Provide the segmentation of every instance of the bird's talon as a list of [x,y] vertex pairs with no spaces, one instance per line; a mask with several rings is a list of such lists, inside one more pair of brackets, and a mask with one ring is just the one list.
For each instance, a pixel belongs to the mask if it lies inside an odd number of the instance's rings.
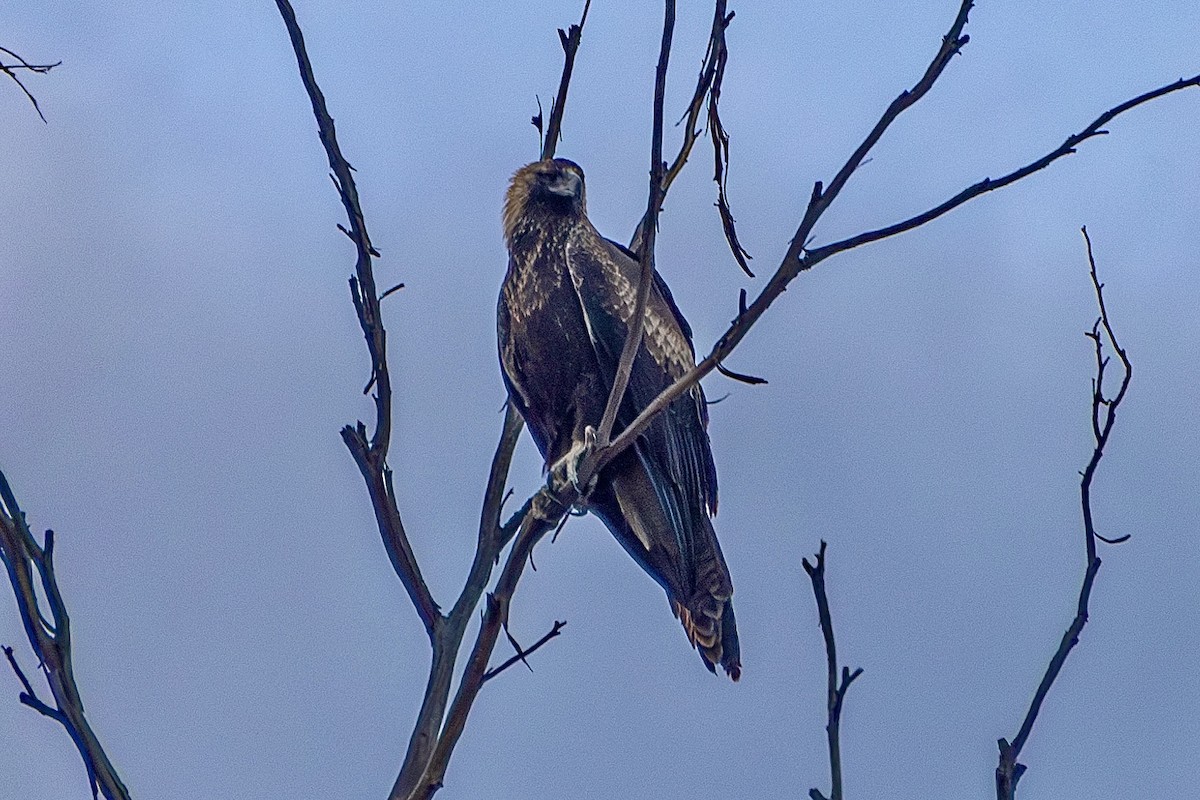
[[569,483],[579,496],[576,505],[582,508],[586,505],[586,499],[597,483],[597,476],[593,475],[586,485],[580,480],[580,469],[584,461],[595,449],[596,435],[595,429],[589,426],[585,428],[583,440],[575,443],[550,469],[552,485],[556,484]]

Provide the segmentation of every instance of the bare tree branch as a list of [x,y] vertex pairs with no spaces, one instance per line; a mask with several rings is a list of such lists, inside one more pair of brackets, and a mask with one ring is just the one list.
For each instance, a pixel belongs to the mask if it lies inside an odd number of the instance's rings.
[[966,188],[941,204],[922,213],[887,227],[865,233],[808,251],[805,259],[809,267],[831,255],[911,230],[937,218],[978,196],[1014,183],[1046,167],[1063,156],[1074,154],[1080,144],[1094,137],[1108,134],[1104,126],[1121,114],[1145,103],[1185,88],[1200,87],[1200,74],[1150,90],[1104,112],[1080,132],[1070,135],[1058,148],[1027,164],[997,179],[986,178]]
[[400,517],[387,460],[392,421],[392,392],[386,352],[386,336],[373,272],[372,257],[379,255],[370,242],[351,166],[343,156],[337,141],[335,126],[315,77],[306,49],[302,33],[289,0],[275,0],[285,23],[304,85],[310,100],[335,183],[349,221],[348,235],[354,243],[357,253],[355,275],[349,281],[352,298],[371,358],[372,378],[367,387],[374,386],[376,414],[374,434],[368,438],[366,426],[361,422],[343,427],[341,434],[364,478],[372,501],[378,526],[391,562],[432,640],[442,616],[421,574]]
[[[748,331],[799,272],[812,267],[802,255],[809,233],[874,145],[897,117],[927,93],[951,59],[970,40],[962,32],[973,2],[964,0],[956,18],[929,67],[913,89],[902,92],[888,107],[879,121],[835,176],[827,191],[823,191],[820,182],[816,184],[802,221],[780,266],[754,302],[741,311],[707,357],[655,399],[610,443],[601,430],[597,437],[600,447],[585,459],[579,470],[580,481],[587,480],[633,442],[647,427],[651,419],[715,368],[737,345]],[[647,226],[647,238],[652,237],[654,226]],[[640,332],[641,316],[636,317]]]
[[445,618],[434,641],[429,680],[401,769],[390,796],[394,798],[407,798],[415,795],[438,740],[444,720],[459,649],[474,610],[485,590],[500,551],[507,542],[498,523],[512,456],[524,424],[520,416],[510,401],[506,406],[503,430],[491,467],[481,515],[475,556],[463,589],[452,610]]
[[818,609],[819,624],[823,634],[827,663],[827,743],[830,763],[831,793],[827,799],[817,788],[812,788],[809,793],[811,800],[843,800],[840,740],[840,719],[845,696],[850,686],[863,672],[860,667],[852,671],[846,667],[840,667],[840,677],[831,613],[825,585],[825,555],[827,544],[823,539],[813,564],[806,558],[802,560],[802,564],[811,581]]
[[[563,516],[545,511],[556,502],[548,489],[531,499],[508,525],[499,525],[508,472],[523,423],[511,402],[507,405],[503,432],[495,453],[484,498],[475,557],[461,593],[450,613],[444,616],[431,597],[413,555],[397,509],[391,471],[386,464],[392,409],[385,345],[386,339],[370,260],[378,254],[370,243],[350,167],[340,152],[333,123],[315,79],[297,20],[288,0],[276,0],[291,41],[350,226],[346,233],[354,241],[358,255],[355,274],[350,280],[352,296],[372,361],[372,379],[367,386],[376,388],[376,432],[370,439],[362,422],[341,432],[367,484],[387,553],[430,635],[432,655],[427,687],[402,766],[390,796],[397,799],[427,797],[439,788],[449,759],[485,675],[487,660],[494,650],[499,630],[507,623],[508,604],[533,545]],[[452,707],[447,707],[458,651],[474,610],[478,605],[503,547],[516,533],[516,539],[494,593],[489,595],[483,623]],[[583,21],[562,36],[567,62],[545,145],[551,155],[561,120],[574,57],[587,13],[586,4]]]
[[[469,713],[484,682],[489,658],[495,647],[502,626],[507,622],[510,603],[518,582],[537,542],[557,526],[577,497],[573,488],[568,484],[554,491],[548,487],[541,490],[531,498],[530,509],[525,515],[494,590],[488,595],[482,624],[461,679],[458,691],[446,717],[446,721],[432,757],[419,785],[410,798],[430,798],[440,788],[451,755],[464,729]],[[569,498],[564,506],[559,498]]]
[[[715,179],[718,187],[718,209],[731,251],[741,267],[750,277],[754,277],[745,260],[750,257],[738,241],[727,199],[726,175],[728,166],[729,138],[720,120],[718,106],[728,52],[725,39],[725,33],[734,16],[734,12],[727,12],[727,0],[716,0],[712,26],[695,91],[684,115],[678,124],[684,125],[684,134],[677,156],[666,169],[663,178],[663,202],[671,186],[686,164],[696,141],[703,132],[698,125],[707,100],[708,112],[708,125],[714,147]],[[630,241],[629,249],[636,252],[640,251],[649,217],[643,214]]]
[[[561,128],[569,86],[573,71],[576,55],[580,45],[582,32],[590,9],[590,0],[586,0],[579,24],[569,26],[568,32],[558,28],[560,42],[564,51],[564,65],[556,97],[552,106],[550,117],[542,145],[541,160],[553,159],[557,144],[561,139]],[[541,111],[539,102],[539,114],[532,119],[541,134]]]
[[658,220],[664,195],[663,180],[665,165],[662,159],[662,145],[664,122],[664,103],[667,74],[675,22],[675,0],[665,0],[663,30],[659,57],[656,71],[651,149],[650,189],[645,217],[647,221],[638,254],[641,271],[636,301],[630,327],[627,332],[612,386],[597,434],[597,443],[602,448],[608,445],[619,407],[623,399],[634,361],[643,337],[645,316],[654,274],[654,251]]
[[[833,190],[822,192],[820,181],[816,184],[804,219],[782,263],[765,287],[750,305],[743,308],[703,360],[659,395],[613,440],[610,447],[598,450],[586,459],[580,470],[581,480],[601,469],[634,441],[648,426],[653,417],[711,372],[732,352],[762,315],[800,272],[808,270],[827,258],[854,247],[911,229],[932,220],[972,198],[987,191],[1010,184],[1075,151],[1073,145],[1066,149],[1061,148],[998,180],[978,183],[938,207],[891,228],[842,241],[805,252],[802,244],[826,207]],[[1101,126],[1124,112],[1144,103],[1185,88],[1200,86],[1200,75],[1154,89],[1107,111],[1081,133],[1066,140],[1075,143],[1099,134],[1097,123]],[[861,147],[847,164],[859,162],[854,159],[861,153],[865,155]],[[965,36],[957,40],[960,48],[965,42]]]
[[[1082,232],[1086,243],[1090,274],[1100,314],[1087,336],[1093,340],[1096,362],[1096,376],[1093,381],[1091,409],[1094,439],[1094,447],[1086,468],[1081,472],[1080,496],[1084,527],[1086,566],[1078,598],[1076,614],[1063,636],[1039,684],[1016,737],[1010,743],[1004,738],[998,739],[999,763],[995,773],[997,800],[1014,800],[1017,784],[1027,768],[1017,760],[1036,722],[1042,705],[1071,651],[1075,646],[1088,620],[1088,607],[1093,586],[1102,562],[1097,555],[1097,539],[1112,542],[1124,541],[1128,537],[1106,540],[1095,531],[1091,503],[1091,484],[1115,423],[1117,410],[1125,396],[1131,380],[1132,366],[1124,349],[1119,345],[1109,319],[1087,230],[1083,227]],[[1105,395],[1103,383],[1109,359],[1104,354],[1104,338],[1108,341],[1118,358],[1123,371],[1117,394],[1110,397]]]
[[0,72],[6,74],[16,83],[32,104],[36,112],[43,122],[47,122],[36,98],[19,77],[16,70],[24,70],[36,74],[46,74],[52,69],[61,65],[61,61],[48,64],[31,64],[15,52],[0,46],[0,54],[6,55],[16,60],[16,64],[7,64],[0,62]]
[[720,118],[719,111],[719,101],[728,55],[724,32],[733,17],[733,13],[725,14],[725,2],[718,0],[716,14],[721,23],[718,31],[716,19],[712,41],[715,69],[708,102],[708,126],[713,146],[714,168],[714,179],[718,189],[717,207],[728,246],[737,263],[748,277],[755,277],[747,262],[751,257],[739,241],[736,231],[735,222],[728,199],[728,174],[730,155],[730,138]]
[[[4,474],[0,471],[0,558],[6,567],[26,634],[53,697],[53,706],[41,699],[18,663],[11,647],[3,647],[7,661],[23,687],[18,699],[24,704],[61,724],[74,742],[86,768],[93,797],[101,793],[109,800],[128,800],[129,794],[85,716],[83,704],[74,676],[71,654],[70,618],[57,583],[53,560],[54,534],[48,529],[43,545],[39,545],[30,531],[24,515]],[[49,617],[42,612],[35,584],[35,572],[49,607]]]

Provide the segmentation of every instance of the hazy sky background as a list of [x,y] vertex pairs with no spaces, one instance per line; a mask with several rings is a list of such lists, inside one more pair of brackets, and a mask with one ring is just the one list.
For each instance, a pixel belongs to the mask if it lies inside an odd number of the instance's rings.
[[[1089,454],[1092,297],[1079,225],[1091,230],[1114,322],[1135,363],[1135,380],[1095,487],[1099,530],[1133,540],[1104,550],[1090,621],[1025,750],[1022,798],[1193,797],[1200,750],[1199,604],[1200,358],[1198,92],[1191,90],[1130,113],[1068,160],[918,231],[832,259],[796,281],[728,363],[771,382],[754,388],[711,377],[712,437],[723,491],[717,526],[734,578],[745,675],[737,686],[705,672],[658,589],[594,520],[572,520],[556,544],[542,543],[514,601],[512,632],[528,643],[565,618],[565,635],[483,691],[438,798],[789,798],[828,784],[824,736],[824,656],[802,558],[829,540],[829,581],[842,659],[867,670],[848,696],[842,737],[849,797],[992,797],[997,737],[1011,737],[1072,612],[1084,562],[1076,476]],[[59,579],[72,613],[76,670],[90,717],[136,798],[383,798],[396,775],[428,669],[426,637],[381,547],[362,482],[337,430],[370,413],[367,357],[345,286],[354,257],[283,26],[271,1],[230,3],[21,3],[5,10],[0,43],[34,61],[63,60],[50,76],[29,78],[50,123],[42,124],[14,85],[0,81],[5,209],[0,231],[0,461],[36,529],[56,528]],[[549,106],[562,63],[555,28],[577,20],[581,3],[298,3],[298,12],[347,157],[356,166],[382,286],[408,284],[385,303],[398,400],[393,455],[402,513],[435,597],[448,604],[467,573],[485,474],[500,430],[503,390],[495,354],[494,301],[506,266],[498,213],[508,175],[537,154],[535,93]],[[773,3],[736,1],[722,114],[732,137],[731,200],[759,279],[745,279],[727,253],[713,205],[710,152],[702,144],[665,204],[657,261],[705,352],[735,313],[738,288],[756,293],[783,253],[816,179],[828,180],[892,98],[920,76],[955,14],[957,3]],[[1118,101],[1200,70],[1200,4],[1097,2],[981,2],[968,29],[972,40],[929,97],[898,121],[815,232],[818,244],[901,219],[1048,151]],[[592,221],[607,235],[626,240],[644,205],[659,5],[596,1],[584,35],[560,152],[585,167]],[[0,797],[39,800],[88,797],[85,773],[65,732],[17,703],[18,682],[0,669]],[[694,84],[711,16],[708,4],[680,4],[667,116],[678,119]],[[518,501],[541,481],[537,453],[526,437],[512,472]],[[0,601],[0,639],[35,667],[11,600]]]

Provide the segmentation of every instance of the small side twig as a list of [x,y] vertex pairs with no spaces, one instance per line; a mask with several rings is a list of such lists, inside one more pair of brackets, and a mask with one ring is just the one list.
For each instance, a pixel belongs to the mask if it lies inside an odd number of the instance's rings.
[[713,147],[714,167],[714,180],[718,190],[717,207],[728,246],[738,265],[748,277],[756,277],[747,264],[751,257],[739,241],[734,219],[728,198],[728,176],[730,157],[730,138],[721,120],[719,112],[719,101],[728,55],[724,32],[733,17],[733,13],[725,14],[725,2],[719,0],[717,4],[717,15],[720,20],[719,31],[715,20],[712,44],[715,63],[715,72],[709,93],[708,108],[708,126]]
[[[1125,350],[1118,344],[1103,298],[1103,284],[1099,281],[1090,240],[1085,227],[1082,232],[1086,243],[1090,274],[1099,311],[1099,316],[1086,336],[1093,340],[1096,363],[1096,375],[1093,381],[1091,412],[1094,446],[1087,465],[1081,473],[1080,495],[1084,529],[1086,564],[1074,618],[1064,634],[1037,688],[1016,737],[1010,742],[1003,738],[998,740],[999,762],[995,772],[997,800],[1014,800],[1018,783],[1027,768],[1017,760],[1031,733],[1043,703],[1071,651],[1077,644],[1088,619],[1089,602],[1094,583],[1102,562],[1097,555],[1097,540],[1114,543],[1126,540],[1128,536],[1107,540],[1096,533],[1091,505],[1091,488],[1096,469],[1103,455],[1115,423],[1117,409],[1124,399],[1131,380],[1132,366]],[[1122,376],[1116,395],[1105,395],[1103,383],[1109,359],[1104,353],[1105,338],[1116,354],[1122,369]]]
[[832,619],[825,584],[825,555],[827,544],[823,539],[813,564],[805,557],[802,564],[811,581],[814,595],[817,604],[819,623],[823,636],[827,662],[827,722],[826,726],[831,778],[831,792],[827,799],[817,788],[810,788],[809,795],[812,800],[843,800],[840,740],[841,713],[846,694],[851,684],[864,672],[860,667],[852,671],[847,667],[840,667],[840,677]]
[[[532,667],[527,663],[526,658],[554,638],[560,635],[562,628],[566,626],[566,621],[555,621],[551,630],[528,648],[516,647],[516,653],[498,666],[490,669],[483,674],[482,682],[490,680],[518,662],[524,663],[532,672]],[[510,640],[515,642],[509,635]]]
[[47,74],[52,69],[61,65],[61,61],[48,64],[31,64],[15,52],[0,46],[0,54],[6,55],[16,60],[17,63],[7,64],[0,62],[0,71],[10,77],[19,87],[31,103],[43,123],[47,122],[36,98],[23,82],[16,71],[23,70],[36,74]]

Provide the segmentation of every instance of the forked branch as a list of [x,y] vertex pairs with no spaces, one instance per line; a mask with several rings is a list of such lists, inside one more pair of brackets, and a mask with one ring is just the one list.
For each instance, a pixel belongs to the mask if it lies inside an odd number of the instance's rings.
[[[1088,232],[1083,228],[1092,283],[1100,315],[1086,336],[1093,341],[1096,363],[1096,372],[1092,387],[1091,412],[1094,446],[1086,467],[1081,473],[1080,491],[1086,562],[1074,618],[1068,627],[1041,680],[1016,736],[1011,743],[1003,738],[999,739],[999,763],[995,772],[997,800],[1014,800],[1018,783],[1027,768],[1017,760],[1031,733],[1043,703],[1071,651],[1075,647],[1088,620],[1089,599],[1102,561],[1097,555],[1097,541],[1116,543],[1126,540],[1128,536],[1105,538],[1096,532],[1091,505],[1091,487],[1097,466],[1102,458],[1115,423],[1117,410],[1126,395],[1132,377],[1132,366],[1125,351],[1117,341],[1104,301],[1103,284],[1099,281]],[[1109,359],[1104,353],[1105,339],[1117,356],[1122,372],[1118,389],[1114,395],[1105,395],[1104,381]]]
[[[109,800],[128,800],[130,795],[85,716],[83,704],[74,676],[71,649],[70,619],[56,579],[53,557],[55,539],[53,531],[46,530],[44,544],[39,545],[29,529],[25,517],[5,476],[0,471],[0,557],[7,571],[27,638],[51,693],[52,703],[42,699],[21,667],[11,647],[3,647],[7,661],[21,684],[20,702],[62,725],[73,741],[85,766],[93,797],[101,793]],[[37,584],[45,597],[48,615],[39,602]]]
[[[341,228],[355,245],[357,256],[354,276],[350,279],[351,295],[371,358],[372,374],[366,388],[375,392],[376,421],[373,435],[362,422],[343,428],[342,435],[366,482],[385,549],[430,637],[432,656],[427,688],[399,775],[390,793],[391,798],[422,798],[431,795],[438,787],[473,700],[484,680],[488,658],[494,650],[499,630],[507,623],[508,601],[534,544],[546,532],[548,513],[538,510],[553,501],[548,492],[537,504],[530,500],[515,519],[502,527],[500,517],[511,458],[522,428],[522,420],[511,403],[507,405],[503,430],[492,464],[481,513],[476,552],[462,592],[448,615],[443,615],[424,582],[400,518],[387,455],[392,419],[392,394],[387,362],[386,337],[371,261],[378,254],[370,242],[351,167],[341,153],[333,121],[317,83],[298,22],[288,0],[277,0],[311,104],[336,185],[349,219],[349,228]],[[485,619],[452,707],[447,708],[458,652],[473,613],[483,595],[501,551],[516,532],[516,540],[495,590],[489,595]],[[571,70],[568,62],[550,124],[559,127]],[[571,64],[580,39],[582,22],[564,36],[564,49]],[[552,154],[555,135],[545,143]],[[555,636],[563,624],[555,624]]]
[[[740,307],[737,315],[703,360],[654,399],[612,442],[610,447],[599,450],[585,461],[581,479],[601,469],[641,435],[655,416],[721,364],[798,274],[841,252],[919,227],[982,194],[1011,184],[1074,152],[1076,145],[1103,132],[1103,126],[1119,115],[1152,100],[1187,88],[1200,87],[1200,74],[1149,91],[1106,111],[1082,131],[1069,137],[1064,145],[997,180],[988,179],[974,184],[944,203],[898,224],[807,251],[803,245],[828,204],[834,189],[823,191],[821,182],[816,183],[803,220],[783,261],[762,291],[749,305]],[[966,37],[956,38],[953,27],[931,68],[948,59],[946,42],[957,42],[957,48],[965,44]],[[848,175],[868,152],[860,146],[838,175]],[[892,103],[882,120],[889,122],[908,105]],[[866,143],[877,138],[878,124]],[[939,69],[925,75],[938,75]],[[958,51],[951,47],[949,54]]]
[[26,96],[43,122],[47,122],[36,98],[20,78],[19,72],[23,71],[34,74],[45,74],[54,68],[61,65],[61,61],[45,64],[31,64],[15,52],[0,46],[0,59],[7,57],[13,59],[13,62],[6,63],[0,60],[0,72],[4,73],[14,81]]
[[825,585],[825,555],[827,544],[823,539],[813,564],[805,557],[802,564],[811,581],[814,595],[817,604],[819,624],[823,635],[827,664],[827,744],[830,766],[831,792],[827,799],[816,787],[809,790],[810,800],[843,800],[840,740],[840,722],[845,696],[850,686],[864,671],[859,667],[852,671],[847,667],[839,667],[831,613]]
[[[728,11],[726,0],[716,0],[712,24],[705,54],[692,98],[679,124],[683,126],[683,137],[678,152],[662,176],[663,200],[688,161],[695,144],[703,132],[699,122],[707,104],[708,129],[713,143],[714,177],[718,190],[717,206],[730,249],[739,265],[748,276],[754,277],[747,264],[749,255],[739,243],[727,196],[727,181],[729,158],[729,137],[720,119],[719,102],[728,56],[725,33],[734,17],[734,12]],[[649,219],[645,213],[640,220],[630,241],[629,249],[635,253],[641,250]]]

